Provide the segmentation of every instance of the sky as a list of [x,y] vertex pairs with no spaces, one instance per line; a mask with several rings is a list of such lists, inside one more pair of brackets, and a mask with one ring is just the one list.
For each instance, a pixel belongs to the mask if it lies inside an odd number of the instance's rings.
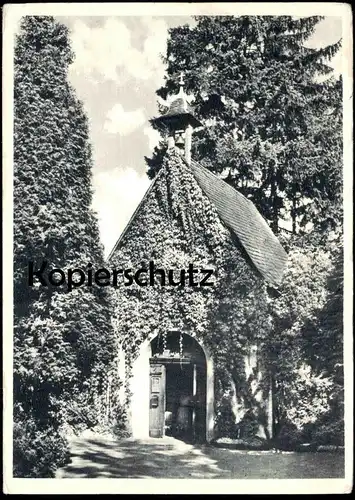
[[[144,157],[150,155],[159,138],[158,134],[150,126],[148,120],[158,115],[156,89],[162,86],[165,68],[161,57],[166,51],[168,29],[185,23],[194,24],[192,17],[182,16],[150,17],[146,16],[101,17],[60,17],[56,16],[58,20],[69,27],[71,40],[75,58],[70,68],[69,78],[84,106],[89,121],[90,137],[93,148],[93,184],[94,192],[93,207],[98,216],[101,240],[108,255],[149,186]],[[341,17],[326,17],[318,26],[314,35],[308,42],[308,46],[319,47],[336,42],[341,38]],[[336,74],[341,73],[342,55],[340,51],[331,62]]]

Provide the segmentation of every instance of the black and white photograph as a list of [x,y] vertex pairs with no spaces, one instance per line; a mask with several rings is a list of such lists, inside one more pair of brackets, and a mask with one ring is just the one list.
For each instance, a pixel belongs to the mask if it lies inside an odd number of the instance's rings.
[[4,488],[7,493],[240,493],[349,493],[352,488],[352,101],[352,12],[346,3],[145,3],[7,4],[4,8],[3,25],[4,221],[3,300],[4,318]]

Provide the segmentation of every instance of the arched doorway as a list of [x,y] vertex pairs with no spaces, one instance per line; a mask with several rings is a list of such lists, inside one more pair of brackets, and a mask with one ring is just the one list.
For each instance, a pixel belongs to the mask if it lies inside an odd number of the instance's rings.
[[[141,344],[139,354],[132,366],[132,376],[128,382],[128,387],[131,394],[129,410],[132,434],[135,438],[161,437],[169,434],[184,439],[192,439],[209,442],[213,439],[214,427],[214,384],[213,361],[206,347],[199,341],[189,334],[172,331],[164,335],[153,334]],[[192,397],[192,405],[188,399],[182,400],[186,393],[187,398]],[[179,348],[182,339],[182,354]],[[152,430],[154,418],[156,420]]]
[[179,332],[170,332],[164,335],[159,335],[151,341],[150,374],[150,387],[149,432],[150,437],[161,437],[168,435],[189,442],[204,442],[206,438],[206,409],[207,387],[207,368],[206,359],[203,349],[193,337]]

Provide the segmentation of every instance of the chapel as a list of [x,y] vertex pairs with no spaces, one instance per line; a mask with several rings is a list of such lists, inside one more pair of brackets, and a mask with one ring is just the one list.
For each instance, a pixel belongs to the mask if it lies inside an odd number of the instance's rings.
[[[154,121],[167,135],[167,150],[162,166],[114,247],[109,257],[110,267],[141,269],[154,262],[157,278],[153,285],[143,282],[143,286],[119,287],[115,290],[115,327],[120,340],[121,402],[128,408],[129,424],[133,436],[158,438],[168,435],[191,442],[208,442],[220,436],[242,437],[249,432],[267,439],[273,435],[272,383],[268,365],[267,339],[272,334],[268,313],[269,290],[280,286],[287,259],[287,254],[265,220],[251,201],[191,157],[193,131],[202,125],[195,115],[181,82],[179,94],[171,97],[168,111]],[[180,274],[192,264],[198,269],[213,269],[213,287],[184,286]],[[174,270],[174,286],[168,286],[163,278],[164,269]]]

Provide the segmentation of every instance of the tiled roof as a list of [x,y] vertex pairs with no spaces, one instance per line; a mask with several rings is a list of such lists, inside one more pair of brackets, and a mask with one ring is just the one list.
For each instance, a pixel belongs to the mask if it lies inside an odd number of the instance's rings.
[[190,167],[195,177],[201,188],[216,208],[221,219],[235,234],[256,267],[267,282],[274,286],[279,285],[287,262],[287,254],[265,220],[258,211],[252,202],[245,197],[224,181],[202,166],[195,161],[191,161]]

